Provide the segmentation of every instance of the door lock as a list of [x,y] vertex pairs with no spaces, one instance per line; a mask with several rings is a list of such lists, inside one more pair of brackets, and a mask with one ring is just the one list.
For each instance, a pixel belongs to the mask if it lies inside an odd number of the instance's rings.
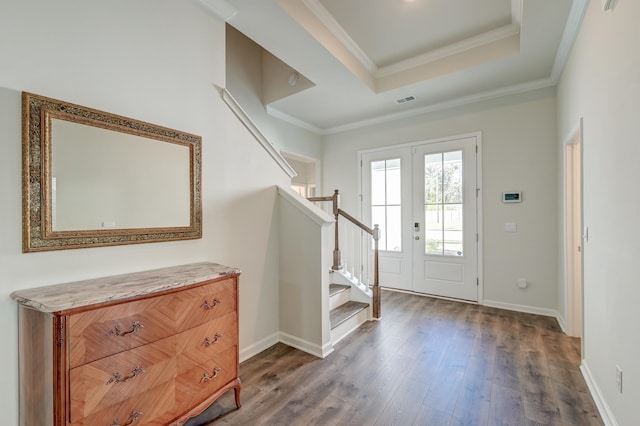
[[416,232],[420,232],[420,224],[419,222],[415,222],[414,225],[414,231]]

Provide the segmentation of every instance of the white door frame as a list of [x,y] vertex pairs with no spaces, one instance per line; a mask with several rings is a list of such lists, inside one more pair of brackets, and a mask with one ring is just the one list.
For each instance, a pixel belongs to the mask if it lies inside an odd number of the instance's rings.
[[565,243],[565,304],[567,319],[567,334],[571,336],[583,337],[583,251],[584,247],[582,236],[583,213],[582,196],[582,133],[583,125],[581,118],[576,127],[564,141],[565,167],[565,185],[564,189],[565,219],[564,233]]
[[[483,277],[483,202],[482,179],[482,133],[479,131],[475,132],[444,137],[386,146],[358,151],[358,166],[362,166],[362,160],[363,154],[372,153],[382,151],[387,151],[391,149],[407,147],[413,147],[426,144],[445,142],[451,140],[472,137],[476,138],[478,148],[476,158],[477,209],[476,209],[478,241],[477,250],[478,297],[477,304],[484,305],[484,294],[483,290],[484,286]],[[362,171],[358,175],[358,182],[357,182],[359,193],[358,214],[361,219],[363,216]]]

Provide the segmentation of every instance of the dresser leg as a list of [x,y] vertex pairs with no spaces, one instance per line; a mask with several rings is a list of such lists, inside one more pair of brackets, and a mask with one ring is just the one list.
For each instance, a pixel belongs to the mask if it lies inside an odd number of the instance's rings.
[[236,405],[238,409],[241,407],[240,395],[241,391],[241,383],[239,377],[236,381],[236,385],[234,387],[235,399]]

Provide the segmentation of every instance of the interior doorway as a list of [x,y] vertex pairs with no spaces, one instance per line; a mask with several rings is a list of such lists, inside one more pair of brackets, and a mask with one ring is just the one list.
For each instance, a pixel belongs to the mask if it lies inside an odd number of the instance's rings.
[[566,286],[567,334],[577,337],[582,337],[583,321],[583,281],[582,277],[583,265],[583,219],[582,196],[582,120],[565,142],[565,209],[566,213],[565,224],[566,253],[565,258]]
[[318,183],[320,179],[318,175],[320,168],[318,167],[317,160],[299,155],[283,152],[281,152],[282,155],[297,174],[291,179],[291,188],[305,198],[314,197],[319,190]]

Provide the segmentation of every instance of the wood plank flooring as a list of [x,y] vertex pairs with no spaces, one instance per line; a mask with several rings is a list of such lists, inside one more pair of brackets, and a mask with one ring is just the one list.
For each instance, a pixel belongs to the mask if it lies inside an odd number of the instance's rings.
[[580,340],[565,336],[553,318],[395,292],[382,291],[382,321],[367,323],[337,345],[335,352],[322,360],[282,344],[277,344],[240,365],[243,407],[236,410],[232,391],[226,394],[199,416],[189,421],[188,426],[229,424],[234,425],[493,425],[599,425],[603,424],[579,370],[580,356]]

